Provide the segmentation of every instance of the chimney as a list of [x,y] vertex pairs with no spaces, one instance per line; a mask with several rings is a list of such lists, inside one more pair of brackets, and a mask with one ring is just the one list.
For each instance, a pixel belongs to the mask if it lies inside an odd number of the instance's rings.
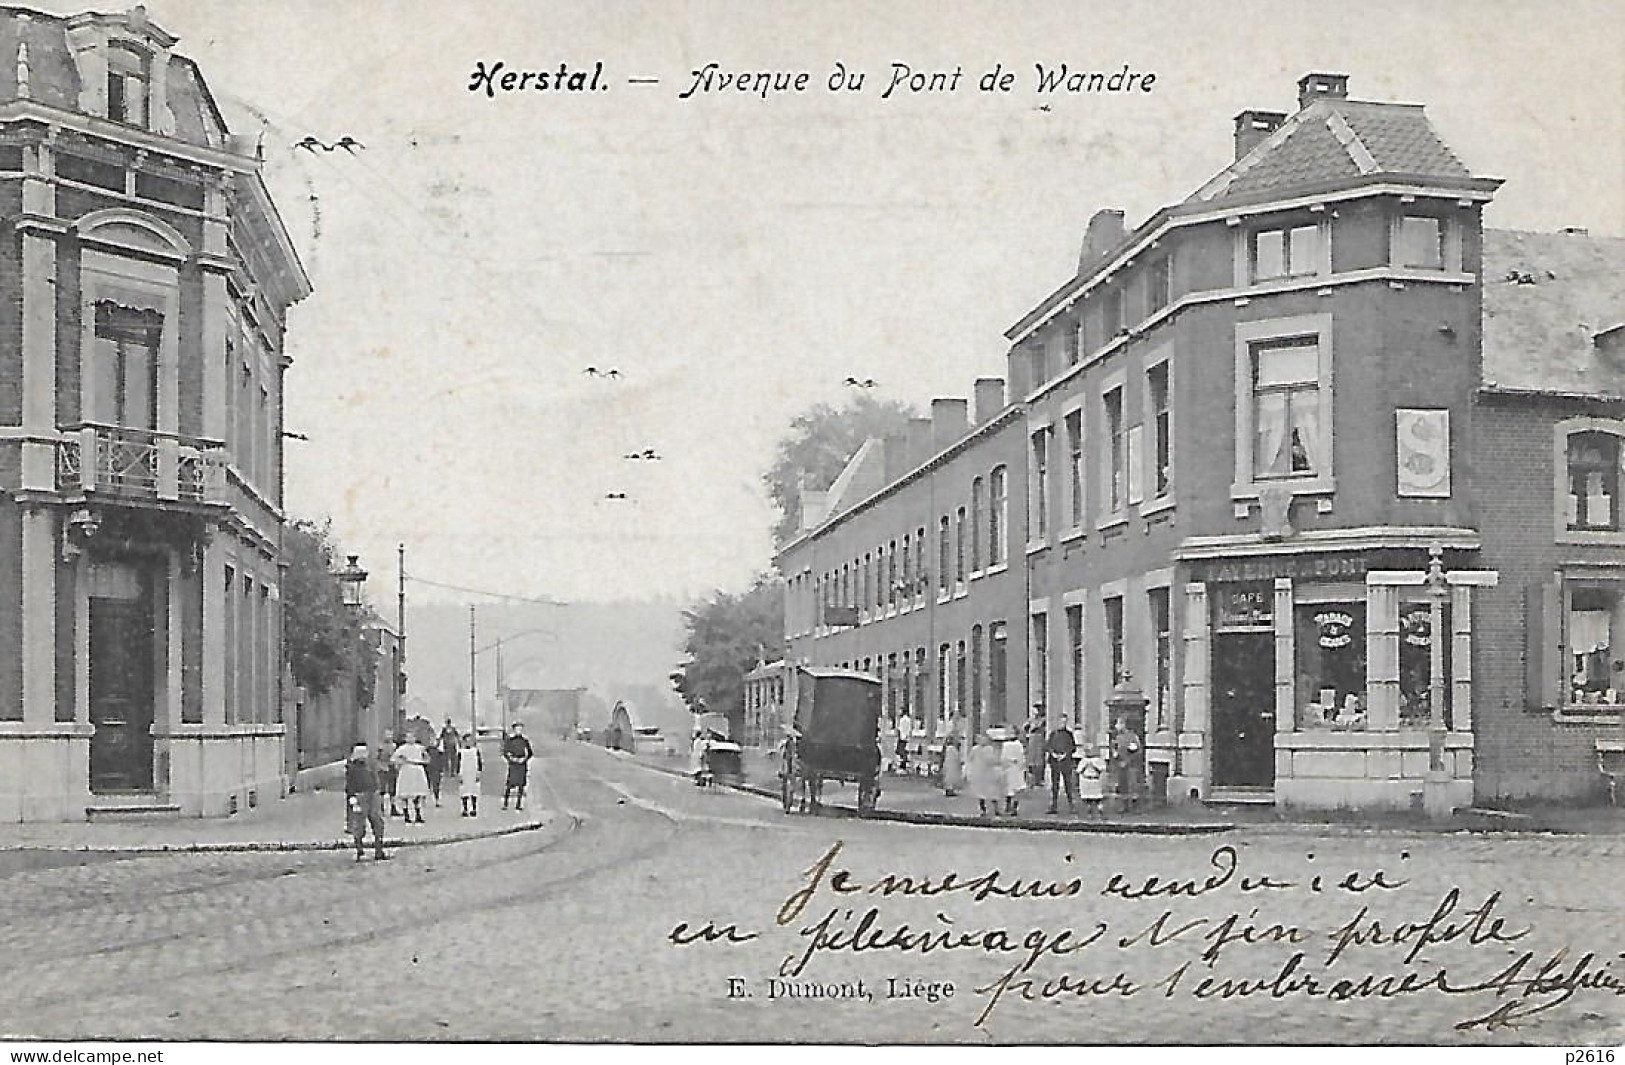
[[1123,240],[1126,232],[1124,212],[1120,209],[1105,209],[1095,212],[1088,223],[1080,251],[1079,273],[1088,271],[1110,250]]
[[924,463],[934,454],[933,443],[933,424],[931,418],[909,418],[907,426],[907,463],[910,470]]
[[1004,379],[993,377],[977,378],[974,384],[974,412],[975,424],[979,426],[991,421],[1004,407]]
[[1256,146],[1279,128],[1287,117],[1284,113],[1249,109],[1238,113],[1234,119],[1235,160],[1239,160],[1252,151]]
[[889,484],[899,479],[911,469],[909,458],[908,435],[905,430],[884,435],[882,442],[883,466],[885,482]]
[[1011,402],[1021,402],[1033,388],[1030,379],[1030,355],[1027,347],[1019,345],[1011,348],[1007,355],[1007,394]]
[[828,492],[824,490],[813,490],[807,487],[804,473],[798,481],[798,490],[800,505],[800,518],[799,531],[806,532],[817,527],[825,518],[828,506]]
[[1330,98],[1342,99],[1347,97],[1347,89],[1348,75],[1331,73],[1309,73],[1298,81],[1300,110],[1319,99]]
[[943,450],[964,436],[968,431],[968,404],[966,400],[957,398],[937,398],[932,400],[931,409],[931,418],[934,448],[937,452]]

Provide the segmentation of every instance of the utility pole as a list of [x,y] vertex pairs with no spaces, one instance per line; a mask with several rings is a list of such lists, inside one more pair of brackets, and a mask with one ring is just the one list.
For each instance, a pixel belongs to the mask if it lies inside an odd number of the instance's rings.
[[404,702],[406,682],[406,644],[404,552],[404,542],[398,544],[397,657],[396,667],[393,734],[398,737],[404,723]]
[[504,680],[502,652],[502,640],[498,639],[495,646],[496,660],[496,690],[500,706],[502,733],[505,738],[508,731],[508,704]]
[[469,610],[469,697],[470,731],[477,736],[476,670],[476,627],[475,606],[470,603]]

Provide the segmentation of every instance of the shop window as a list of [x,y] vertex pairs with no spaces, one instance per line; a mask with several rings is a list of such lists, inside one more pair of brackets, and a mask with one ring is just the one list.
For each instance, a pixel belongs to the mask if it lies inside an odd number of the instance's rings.
[[1148,727],[1153,730],[1168,728],[1170,724],[1168,717],[1171,707],[1171,653],[1172,649],[1170,591],[1166,586],[1148,590],[1147,597],[1154,645],[1153,682],[1147,693],[1151,698]]
[[91,420],[132,428],[151,430],[157,427],[158,355],[162,330],[162,317],[156,312],[137,310],[105,302],[96,304],[94,333],[95,349],[92,361]]
[[1312,338],[1299,338],[1255,344],[1252,350],[1253,420],[1254,424],[1253,475],[1257,479],[1312,476],[1322,471],[1321,447],[1318,343]]
[[1583,584],[1569,581],[1564,632],[1564,661],[1568,673],[1566,702],[1570,707],[1592,712],[1618,713],[1622,704],[1621,692],[1625,685],[1625,597],[1619,583]]
[[1446,261],[1446,230],[1443,220],[1436,217],[1417,215],[1404,215],[1398,221],[1394,232],[1392,264],[1396,266],[1430,269],[1442,269]]
[[1321,235],[1317,224],[1293,227],[1262,230],[1254,233],[1251,242],[1251,276],[1254,281],[1313,275],[1319,272],[1321,259]]
[[1366,608],[1364,602],[1337,602],[1333,603],[1299,603],[1295,608],[1295,695],[1297,728],[1355,727],[1364,724],[1366,680]]
[[1452,726],[1451,609],[1449,602],[1444,604],[1442,615],[1442,631],[1436,634],[1432,632],[1431,604],[1424,599],[1404,601],[1400,604],[1399,663],[1399,719],[1401,728],[1424,728],[1430,726],[1432,711],[1431,684],[1432,674],[1431,657],[1432,641],[1437,636],[1443,642],[1443,672],[1444,716],[1447,727]]
[[1074,410],[1065,415],[1064,424],[1068,454],[1068,498],[1070,527],[1076,529],[1083,525],[1085,514],[1085,466],[1083,438],[1082,410]]
[[1122,597],[1112,597],[1103,600],[1107,644],[1110,669],[1109,682],[1114,687],[1124,679],[1125,655],[1124,606]]
[[1008,559],[1008,476],[1007,467],[1001,465],[994,468],[990,476],[989,525],[989,561],[991,565],[1003,565]]
[[1572,530],[1620,530],[1620,519],[1618,506],[1622,456],[1621,437],[1606,431],[1584,431],[1569,434],[1567,440],[1567,527]]

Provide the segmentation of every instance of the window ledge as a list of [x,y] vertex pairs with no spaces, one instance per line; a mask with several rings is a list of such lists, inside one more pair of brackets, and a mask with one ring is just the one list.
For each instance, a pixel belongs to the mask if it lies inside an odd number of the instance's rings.
[[1598,705],[1593,706],[1581,704],[1554,708],[1551,713],[1553,721],[1558,724],[1619,726],[1621,718],[1621,707],[1617,705],[1610,706]]
[[1146,517],[1169,510],[1173,509],[1175,505],[1175,498],[1171,495],[1164,495],[1141,505],[1139,511],[1140,517]]
[[1284,478],[1276,480],[1241,482],[1233,482],[1230,491],[1230,498],[1234,501],[1259,499],[1262,491],[1269,488],[1280,487],[1289,488],[1294,496],[1330,495],[1335,493],[1335,477]]
[[1127,525],[1130,515],[1125,511],[1119,511],[1100,520],[1096,527],[1098,531],[1105,531]]
[[1556,535],[1556,542],[1564,544],[1588,544],[1612,546],[1625,546],[1625,530],[1564,528]]
[[1001,562],[995,565],[989,566],[982,574],[989,577],[1006,572],[1008,569],[1008,563]]
[[1050,546],[1048,539],[1045,539],[1029,541],[1026,545],[1026,554],[1030,555],[1046,549]]
[[974,581],[984,576],[984,570],[980,568],[970,570],[968,577],[970,581]]
[[1087,530],[1081,526],[1073,526],[1062,533],[1059,540],[1064,543],[1083,539],[1087,535]]

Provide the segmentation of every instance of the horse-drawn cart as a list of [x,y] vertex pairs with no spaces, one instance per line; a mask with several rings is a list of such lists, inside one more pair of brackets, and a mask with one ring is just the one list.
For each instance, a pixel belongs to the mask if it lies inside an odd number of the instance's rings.
[[795,714],[782,750],[781,791],[784,812],[816,812],[821,805],[823,783],[832,780],[856,784],[858,809],[861,814],[874,810],[879,793],[880,753],[878,743],[878,724],[881,711],[881,683],[876,677],[855,671],[801,666],[795,669]]

